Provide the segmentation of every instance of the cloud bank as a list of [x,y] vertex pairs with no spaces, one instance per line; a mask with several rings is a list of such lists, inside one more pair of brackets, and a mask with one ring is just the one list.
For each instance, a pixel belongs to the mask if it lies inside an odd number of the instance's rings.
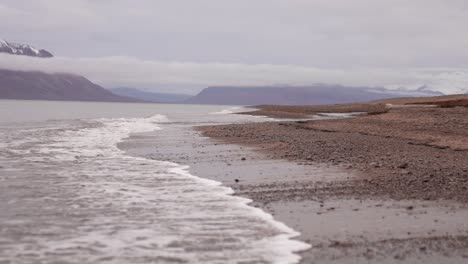
[[88,57],[127,56],[150,60],[235,63],[248,64],[290,64],[321,68],[360,67],[372,68],[447,67],[468,67],[468,37],[462,25],[468,25],[468,2],[464,0],[301,0],[237,0],[233,1],[205,0],[190,1],[184,0],[33,0],[1,0],[0,5],[0,38],[32,44],[46,49],[59,56],[72,57]]
[[247,85],[332,83],[336,84],[415,88],[424,85],[445,93],[467,92],[468,83],[468,37],[463,26],[468,24],[468,1],[464,0],[271,0],[242,0],[230,1],[208,0],[137,0],[1,0],[0,5],[0,37],[13,42],[25,43],[51,51],[57,58],[45,61],[1,57],[0,66],[28,70],[39,70],[51,72],[70,72],[80,74],[108,87],[125,85],[142,87],[177,88],[184,92],[192,92],[209,85]]
[[276,85],[280,84],[297,85],[307,85],[319,83],[341,84],[355,86],[385,87],[391,89],[402,88],[411,90],[425,85],[435,91],[439,91],[447,94],[468,92],[468,69],[458,68],[411,68],[403,69],[381,68],[364,68],[342,69],[320,68],[292,65],[252,64],[214,63],[174,62],[151,60],[142,60],[131,57],[75,58],[57,57],[49,59],[32,58],[23,56],[2,55],[0,57],[0,68],[27,71],[41,71],[51,73],[64,72],[82,75],[106,87],[127,86],[145,88],[156,88],[160,91],[170,91],[175,87],[191,87],[177,92],[189,92],[194,93],[207,86],[222,85]]

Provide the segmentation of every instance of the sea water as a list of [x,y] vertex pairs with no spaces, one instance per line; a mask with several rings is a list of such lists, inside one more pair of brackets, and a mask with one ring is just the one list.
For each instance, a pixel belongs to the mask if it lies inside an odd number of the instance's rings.
[[203,175],[191,175],[184,165],[132,156],[117,147],[119,142],[139,133],[158,133],[162,126],[184,123],[198,124],[219,124],[260,121],[259,117],[231,114],[242,109],[219,106],[60,102],[28,101],[9,101],[0,101],[0,263],[295,263],[299,261],[298,251],[305,249],[309,246],[293,239],[298,234],[266,213],[249,205],[250,200],[232,195],[233,191],[214,181],[203,179]]

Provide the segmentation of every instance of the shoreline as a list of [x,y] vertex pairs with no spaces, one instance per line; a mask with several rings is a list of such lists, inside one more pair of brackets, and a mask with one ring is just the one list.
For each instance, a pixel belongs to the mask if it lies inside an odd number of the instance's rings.
[[[313,249],[303,253],[303,263],[318,261],[322,263],[358,263],[362,261],[377,263],[391,263],[398,261],[405,263],[463,263],[468,257],[465,253],[468,249],[468,225],[464,223],[467,211],[468,191],[468,165],[464,161],[468,160],[465,129],[468,125],[464,120],[468,108],[430,108],[422,106],[394,109],[377,114],[361,116],[352,119],[274,122],[197,127],[198,131],[217,142],[244,147],[275,162],[284,161],[316,170],[319,165],[343,172],[340,179],[333,178],[318,180],[312,177],[302,182],[289,181],[280,183],[263,185],[261,191],[239,192],[254,200],[256,205],[271,213],[278,219],[301,233],[301,239],[311,244]],[[276,110],[270,116],[263,110],[259,114],[278,118]],[[381,226],[391,227],[385,235],[380,230]],[[333,230],[341,228],[346,235],[342,236]],[[345,218],[352,223],[341,223]]]
[[[328,162],[317,162],[309,160],[295,160],[290,157],[279,156],[271,150],[280,145],[269,142],[259,134],[252,133],[251,127],[278,126],[278,122],[213,126],[208,127],[225,136],[221,137],[206,132],[207,127],[176,126],[167,126],[152,136],[142,136],[132,139],[133,147],[125,147],[130,154],[157,160],[164,160],[191,166],[188,171],[193,175],[218,181],[234,190],[236,195],[252,199],[252,206],[258,207],[301,234],[297,239],[312,245],[311,249],[300,253],[302,259],[301,263],[360,263],[364,262],[377,263],[392,263],[396,261],[416,263],[463,263],[468,257],[465,253],[468,248],[468,228],[464,223],[468,216],[468,209],[465,204],[448,201],[393,200],[388,197],[353,192],[357,187],[350,188],[353,182],[366,183],[362,179],[362,172],[352,168]],[[250,134],[245,131],[239,134],[221,129],[235,126],[250,130]],[[244,140],[250,137],[260,145]],[[235,140],[226,140],[226,135],[231,135]],[[294,127],[284,126],[288,129],[299,130]],[[305,125],[301,123],[287,122],[294,124]]]
[[396,200],[411,199],[435,201],[441,199],[467,203],[468,199],[468,159],[468,108],[422,108],[396,109],[384,114],[359,116],[345,119],[298,121],[285,121],[214,126],[207,126],[199,128],[203,135],[226,143],[247,146],[266,154],[270,158],[288,160],[292,162],[328,164],[358,173],[360,177],[354,181],[353,185],[337,186],[344,193],[356,193],[360,196],[391,198]]

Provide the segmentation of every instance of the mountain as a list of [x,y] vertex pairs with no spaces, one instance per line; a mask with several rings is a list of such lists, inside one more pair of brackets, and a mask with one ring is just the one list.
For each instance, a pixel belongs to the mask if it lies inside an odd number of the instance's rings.
[[401,93],[394,92],[380,88],[358,87],[349,87],[338,85],[324,85],[323,84],[310,86],[283,86],[229,87],[210,87],[203,90],[197,95],[187,100],[186,103],[199,104],[247,105],[273,104],[282,105],[308,105],[331,104],[368,101],[396,97],[400,97]]
[[0,53],[6,53],[14,55],[22,55],[34,57],[47,58],[53,57],[53,55],[49,52],[43,49],[37,49],[29,45],[25,44],[20,44],[8,42],[0,39]]
[[153,102],[166,103],[181,103],[192,97],[191,95],[181,94],[163,93],[159,93],[143,91],[138,89],[132,88],[120,87],[122,88],[114,88],[109,90],[118,95],[129,97],[141,100]]
[[81,76],[63,73],[50,74],[39,72],[26,72],[0,69],[0,99],[13,99],[36,100],[56,100],[79,101],[95,101],[118,102],[137,102],[137,99],[120,96],[111,92]]

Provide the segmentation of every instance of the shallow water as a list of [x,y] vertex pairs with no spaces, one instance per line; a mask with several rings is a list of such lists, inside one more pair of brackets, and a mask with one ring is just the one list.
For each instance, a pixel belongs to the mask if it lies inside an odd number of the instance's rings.
[[259,209],[249,206],[249,200],[232,196],[232,190],[214,181],[202,179],[188,173],[187,168],[182,164],[130,156],[117,147],[118,143],[136,133],[157,133],[161,126],[184,123],[203,124],[259,121],[258,117],[225,114],[240,109],[217,106],[54,102],[26,101],[0,101],[0,262],[13,263],[237,263],[295,263],[300,259],[295,252],[307,248],[306,244],[293,240],[298,234]]

